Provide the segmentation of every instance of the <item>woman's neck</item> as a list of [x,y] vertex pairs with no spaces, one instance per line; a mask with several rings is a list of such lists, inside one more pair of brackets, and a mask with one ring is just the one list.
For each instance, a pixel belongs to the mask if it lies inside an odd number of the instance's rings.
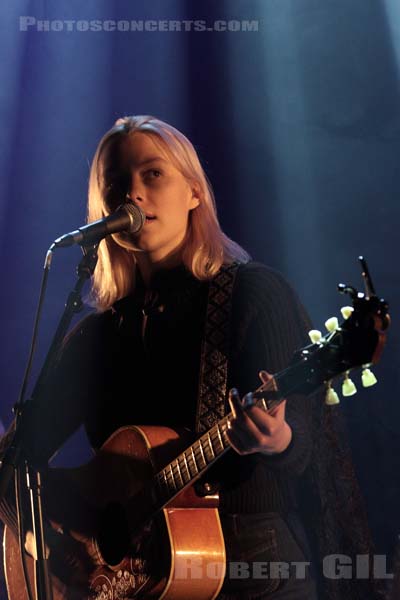
[[153,261],[148,253],[142,252],[135,252],[136,263],[141,275],[143,281],[146,288],[150,287],[151,280],[155,272],[162,270],[167,270],[179,265],[182,261],[182,254],[180,250],[178,250],[170,254],[161,260]]

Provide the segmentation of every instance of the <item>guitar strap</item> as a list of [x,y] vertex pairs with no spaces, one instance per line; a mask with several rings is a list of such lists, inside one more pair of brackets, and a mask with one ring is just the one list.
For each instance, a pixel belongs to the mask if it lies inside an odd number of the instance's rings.
[[205,324],[201,349],[198,396],[195,427],[197,433],[202,433],[208,430],[225,415],[226,398],[227,388],[228,360],[230,334],[230,326],[233,288],[240,263],[234,262],[228,265],[223,265],[215,277],[210,281],[208,295]]

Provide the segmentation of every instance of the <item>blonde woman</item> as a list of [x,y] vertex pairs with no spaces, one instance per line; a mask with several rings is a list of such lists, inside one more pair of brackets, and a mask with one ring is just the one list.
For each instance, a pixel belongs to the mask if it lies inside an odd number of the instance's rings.
[[[147,215],[145,225],[137,235],[115,234],[101,241],[98,264],[93,279],[92,298],[97,310],[78,325],[68,339],[46,396],[36,404],[26,442],[27,453],[39,464],[44,464],[80,424],[84,422],[91,445],[97,450],[118,427],[137,423],[194,429],[201,353],[210,283],[223,266],[239,262],[233,294],[228,367],[228,387],[239,389],[231,391],[229,398],[234,416],[230,421],[227,436],[234,450],[222,458],[209,473],[208,478],[218,486],[220,501],[219,508],[227,552],[227,577],[219,598],[258,598],[312,600],[314,591],[308,572],[300,578],[289,564],[305,561],[305,534],[296,515],[295,482],[306,466],[311,453],[309,405],[304,398],[286,408],[283,402],[270,415],[253,405],[245,411],[239,397],[259,386],[258,372],[266,382],[270,373],[286,368],[295,349],[305,344],[308,321],[294,293],[278,273],[250,261],[246,252],[222,232],[217,218],[213,192],[191,142],[173,126],[147,115],[120,118],[100,142],[91,167],[87,220],[92,221],[112,213],[122,202],[133,202]],[[283,573],[264,575],[254,565],[282,561],[289,566]],[[239,574],[236,565],[245,561],[247,567]],[[57,389],[57,401],[52,404],[48,399]]]

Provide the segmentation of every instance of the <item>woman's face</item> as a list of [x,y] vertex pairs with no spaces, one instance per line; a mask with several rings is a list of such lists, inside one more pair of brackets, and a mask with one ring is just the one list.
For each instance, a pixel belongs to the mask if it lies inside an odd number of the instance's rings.
[[134,239],[135,248],[147,253],[152,262],[159,262],[178,249],[185,237],[188,224],[189,212],[198,206],[199,198],[195,191],[181,173],[173,164],[166,153],[159,144],[155,143],[152,136],[141,133],[132,134],[123,142],[122,151],[122,162],[124,173],[130,174],[129,196],[131,200],[140,207],[147,217],[144,226]]

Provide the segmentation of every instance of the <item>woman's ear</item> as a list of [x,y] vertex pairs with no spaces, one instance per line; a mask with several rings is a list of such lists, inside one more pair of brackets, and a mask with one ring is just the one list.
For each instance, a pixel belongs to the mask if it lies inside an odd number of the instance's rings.
[[191,197],[189,206],[189,210],[191,210],[195,208],[200,205],[201,188],[200,183],[196,181],[191,184],[192,197],[191,195]]

